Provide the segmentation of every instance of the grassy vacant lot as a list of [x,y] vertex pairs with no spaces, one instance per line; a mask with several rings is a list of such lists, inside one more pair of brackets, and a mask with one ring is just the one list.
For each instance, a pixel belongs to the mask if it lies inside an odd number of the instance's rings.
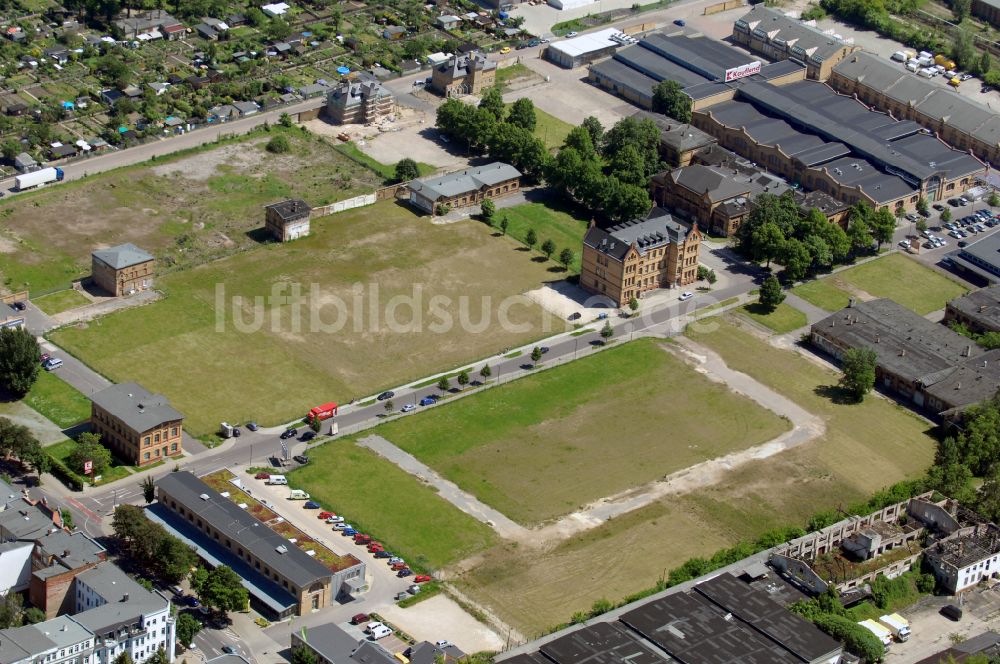
[[523,243],[529,229],[534,229],[537,235],[539,247],[546,239],[552,239],[558,248],[553,258],[558,258],[559,251],[568,246],[574,253],[574,260],[569,267],[570,272],[579,274],[583,236],[587,231],[589,222],[574,216],[569,209],[557,203],[527,203],[499,210],[494,217],[494,223],[499,225],[499,219],[506,215],[509,223],[507,233]]
[[810,303],[827,311],[834,312],[846,307],[849,303],[850,293],[834,285],[829,277],[806,282],[793,288],[792,292]]
[[496,544],[497,538],[492,529],[462,512],[438,496],[436,491],[373,452],[355,445],[353,439],[342,439],[310,449],[310,464],[292,472],[288,477],[292,486],[304,489],[325,508],[344,516],[347,521],[385,544],[386,548],[420,566],[437,569]]
[[[335,149],[355,161],[360,163],[381,177],[387,183],[395,181],[395,172],[396,164],[384,164],[363,152],[352,142],[341,143],[336,145]],[[437,170],[434,166],[420,162],[417,164],[420,175],[424,176],[432,174]]]
[[538,138],[542,139],[548,149],[552,150],[561,146],[569,132],[573,129],[572,125],[535,107],[536,121],[536,126],[533,133]]
[[941,273],[901,254],[896,253],[849,269],[826,278],[832,285],[849,292],[862,291],[876,297],[890,298],[922,315],[944,308],[946,302],[967,292],[967,288]]
[[80,392],[64,381],[47,371],[40,371],[37,380],[23,400],[36,411],[63,429],[69,428],[89,418],[91,413],[90,400]]
[[807,317],[803,312],[785,303],[779,304],[774,310],[769,312],[763,307],[757,303],[749,303],[740,308],[741,313],[752,320],[765,326],[778,334],[784,334],[803,327],[807,325]]
[[263,227],[263,206],[294,195],[316,205],[349,197],[370,189],[378,182],[375,174],[299,129],[287,131],[293,149],[287,154],[272,154],[264,149],[269,136],[262,131],[218,146],[78,180],[11,198],[0,204],[0,287],[15,291],[25,287],[38,293],[69,286],[71,280],[89,274],[92,249],[130,241],[159,257],[159,270],[174,265],[189,265],[258,245],[253,230]]
[[[100,476],[101,480],[98,485],[115,481],[128,476],[132,474],[132,470],[117,459],[113,459],[112,465],[107,468]],[[68,460],[75,448],[77,442],[67,439],[59,443],[46,447],[45,451],[68,466]],[[89,481],[85,477],[83,481]]]
[[750,401],[705,378],[651,340],[640,340],[542,373],[379,428],[378,433],[441,472],[446,477],[518,522],[532,524],[570,512],[592,501],[653,480],[696,463],[769,440],[787,429],[789,424]]
[[84,295],[73,289],[67,289],[52,293],[36,299],[32,299],[32,303],[34,304],[45,313],[52,315],[91,303]]
[[[330,400],[343,402],[534,339],[562,329],[561,323],[527,300],[508,309],[511,325],[500,327],[498,313],[504,298],[531,290],[550,277],[545,268],[517,249],[515,241],[490,238],[490,230],[477,223],[434,225],[399,204],[389,201],[313,221],[311,237],[282,245],[275,244],[162,277],[157,284],[167,297],[150,305],[118,312],[83,325],[54,331],[52,339],[117,382],[134,380],[169,397],[186,418],[186,425],[196,436],[214,431],[220,421],[256,421],[270,426],[303,416],[310,406]],[[416,318],[408,305],[390,309],[394,296],[417,297],[420,333],[408,328]],[[285,297],[296,287],[307,301],[300,307],[274,301],[271,296]],[[450,303],[438,308],[433,296],[450,297]],[[433,312],[441,308],[453,317],[451,324]],[[246,325],[237,328],[234,308]]]
[[[838,375],[788,350],[778,350],[723,319],[715,329],[691,336],[722,354],[730,366],[762,381],[824,419],[829,430],[818,440],[768,459],[751,462],[728,473],[718,484],[684,495],[671,497],[615,519],[586,533],[540,551],[504,545],[487,552],[475,569],[461,574],[458,583],[476,599],[489,605],[530,636],[568,619],[574,611],[583,610],[602,597],[614,600],[652,585],[667,571],[690,557],[711,555],[718,549],[780,525],[803,525],[812,513],[853,503],[896,481],[921,475],[932,461],[934,446],[929,423],[885,399],[870,397],[860,405],[839,405],[828,396],[830,386],[836,385]],[[626,439],[615,432],[614,441]]]
[[516,79],[532,80],[531,79],[541,80],[541,76],[525,65],[520,63],[497,70],[495,81],[495,85],[500,87],[501,91],[506,92],[508,83]]

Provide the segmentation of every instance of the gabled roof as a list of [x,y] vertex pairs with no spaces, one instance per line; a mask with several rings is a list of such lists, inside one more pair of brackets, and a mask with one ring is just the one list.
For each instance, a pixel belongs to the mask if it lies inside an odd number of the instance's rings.
[[789,49],[794,48],[800,50],[803,57],[809,57],[821,62],[834,55],[843,48],[853,46],[842,40],[800,20],[786,15],[780,11],[760,3],[735,23],[734,28],[744,27],[750,31],[766,36],[766,42],[787,44]]
[[594,226],[589,229],[584,239],[584,244],[618,261],[622,261],[634,244],[640,253],[672,243],[679,243],[685,241],[692,230],[691,225],[675,220],[664,208],[654,207],[646,218],[633,220],[604,229]]
[[431,200],[438,200],[442,198],[451,198],[455,196],[479,190],[484,187],[489,187],[502,182],[518,178],[523,174],[511,165],[501,162],[494,162],[489,164],[422,180],[415,180],[409,185],[410,189]]
[[136,382],[129,382],[110,386],[90,396],[92,402],[119,419],[128,427],[140,433],[147,431],[164,423],[182,420],[184,416],[172,407],[164,396],[151,393]]
[[120,245],[92,252],[92,256],[95,257],[114,269],[121,269],[149,261],[154,257],[130,242]]

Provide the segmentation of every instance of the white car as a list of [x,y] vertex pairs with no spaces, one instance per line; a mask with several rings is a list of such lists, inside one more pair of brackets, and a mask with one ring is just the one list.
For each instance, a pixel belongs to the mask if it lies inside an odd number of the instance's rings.
[[348,529],[346,528],[351,528],[351,525],[343,522],[342,520],[341,522],[337,523],[333,526],[333,529],[336,530],[342,531]]
[[685,301],[692,298],[693,297],[693,293],[688,291],[682,293],[679,297],[680,302],[681,301]]
[[397,557],[392,557],[388,559],[387,564],[391,565],[399,563],[403,563],[405,562],[403,558]]
[[408,403],[401,408],[401,412],[406,413],[414,411],[417,407],[412,403]]
[[576,37],[578,34],[577,32],[573,31],[566,33],[565,37],[568,38]]
[[340,516],[332,516],[334,517],[329,517],[326,521],[327,524],[341,524],[345,522],[344,517]]

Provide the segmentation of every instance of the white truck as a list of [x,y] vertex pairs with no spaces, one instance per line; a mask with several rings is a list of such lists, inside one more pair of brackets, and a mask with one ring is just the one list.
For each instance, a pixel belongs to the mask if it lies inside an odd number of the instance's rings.
[[910,635],[910,629],[909,622],[897,613],[882,615],[879,619],[879,623],[889,630],[896,639],[901,642],[907,641]]
[[64,173],[62,169],[57,167],[51,167],[15,176],[15,187],[17,191],[22,191],[46,184],[51,182],[62,181],[64,178]]
[[310,500],[310,494],[300,489],[292,489],[289,496],[288,500]]
[[858,623],[858,624],[872,632],[882,643],[887,650],[891,645],[893,641],[891,632],[885,627],[879,623],[871,619],[867,619]]

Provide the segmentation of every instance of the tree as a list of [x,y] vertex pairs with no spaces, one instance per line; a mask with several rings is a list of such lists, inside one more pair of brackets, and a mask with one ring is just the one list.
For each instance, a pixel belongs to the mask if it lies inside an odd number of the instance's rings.
[[142,508],[132,505],[124,504],[116,507],[113,514],[112,529],[117,539],[121,541],[125,549],[134,552],[146,531],[146,527],[149,523],[144,514]]
[[282,113],[279,118],[279,125],[286,128],[291,128],[294,124],[291,116],[287,113]]
[[112,664],[134,664],[133,660],[127,649],[117,656],[115,658]]
[[952,213],[950,209],[946,208],[940,213],[940,220],[945,223],[951,222],[952,217]]
[[883,207],[879,209],[872,215],[871,224],[871,232],[879,247],[885,243],[890,243],[894,234],[897,222],[895,218],[888,208]]
[[507,231],[509,227],[509,221],[506,215],[501,218],[499,226],[502,235],[506,235]]
[[984,50],[981,55],[977,67],[977,71],[980,75],[984,75],[991,71],[992,67],[992,63],[990,53]]
[[928,224],[925,218],[919,218],[916,223],[916,227],[917,231],[921,233],[925,232],[928,228]]
[[292,651],[290,660],[292,664],[317,664],[317,660],[312,650],[303,646],[293,649]]
[[143,481],[139,483],[142,491],[145,502],[148,504],[152,503],[155,499],[156,495],[156,488],[152,476],[147,475]]
[[541,246],[541,250],[545,255],[547,259],[551,259],[552,254],[556,251],[556,246],[554,242],[550,239],[546,239]]
[[640,307],[640,304],[637,298],[633,297],[629,301],[628,306],[633,315],[635,315]]
[[185,612],[179,614],[176,621],[175,632],[177,640],[186,648],[192,643],[195,636],[203,627],[202,623],[190,613]]
[[220,565],[209,571],[201,567],[197,568],[191,575],[191,586],[202,604],[222,612],[244,610],[248,602],[248,592],[240,583],[240,578],[232,569],[225,565]]
[[707,274],[706,279],[709,285],[714,285],[717,281],[717,276],[714,270],[710,269]]
[[538,240],[537,235],[534,229],[529,229],[525,236],[524,243],[531,249],[536,245]]
[[[958,29],[956,32],[951,51],[953,59],[959,68],[968,70],[975,68],[978,64],[979,57],[978,52],[973,43],[970,33],[964,30]],[[960,2],[965,2],[968,0],[957,0]]]
[[151,534],[155,542],[153,549],[154,572],[167,584],[176,584],[185,578],[198,563],[198,558],[196,552],[182,540],[169,534],[158,524],[148,524],[151,526],[145,531]]
[[109,467],[112,461],[111,452],[100,443],[100,435],[92,432],[84,432],[78,438],[75,446],[68,459],[70,467],[79,474],[85,474],[85,462],[90,461],[92,466],[91,475],[101,475]]
[[614,330],[611,325],[610,321],[606,320],[605,323],[600,332],[602,338],[606,343],[614,334]]
[[874,241],[871,234],[867,223],[862,219],[855,219],[850,222],[847,232],[852,251],[856,254],[866,253],[871,250],[871,247]]
[[499,87],[494,86],[487,89],[483,95],[479,104],[478,108],[491,114],[495,120],[502,121],[504,118],[505,107]]
[[14,627],[20,627],[23,623],[23,601],[21,595],[15,592],[9,592],[0,599],[0,629],[6,629]]
[[277,134],[270,139],[266,145],[266,150],[275,154],[281,154],[289,152],[291,148],[289,140],[284,134]]
[[536,346],[533,349],[530,356],[532,361],[536,366],[541,359],[543,354],[540,348]]
[[37,607],[29,607],[22,613],[23,624],[35,624],[43,622],[46,620],[46,613]]
[[875,379],[875,372],[877,357],[875,351],[867,348],[853,348],[845,351],[842,360],[843,375],[839,383],[857,402],[861,402],[866,394],[874,387]]
[[1000,206],[1000,195],[998,195],[996,191],[992,191],[989,196],[987,202],[990,207],[996,207]]
[[752,258],[756,261],[766,261],[766,266],[770,267],[771,261],[782,255],[786,239],[784,234],[778,224],[771,222],[765,222],[752,233]]
[[481,211],[483,219],[489,222],[495,214],[496,208],[495,203],[490,199],[484,199],[481,204]]
[[402,159],[396,164],[394,173],[395,179],[399,182],[407,182],[419,177],[419,169],[417,163],[412,159],[407,157]]
[[806,244],[795,238],[790,238],[783,243],[780,261],[784,267],[782,275],[786,281],[798,281],[806,276],[813,262],[813,256]]
[[481,377],[485,379],[491,377],[492,371],[489,365],[486,364],[481,368],[479,373]]
[[394,409],[394,405],[392,400],[391,399],[384,402],[384,410],[388,413],[392,412]]
[[881,662],[884,656],[884,647],[881,641],[871,632],[862,626],[843,616],[831,614],[821,614],[814,619],[815,624],[822,630],[838,640],[842,641],[848,651],[862,658],[867,662]]
[[1000,466],[994,464],[979,490],[976,502],[976,511],[986,518],[992,521],[1000,517]]
[[470,383],[470,377],[467,370],[463,369],[458,375],[456,379],[460,387],[463,388]]
[[536,126],[536,115],[533,103],[529,98],[520,98],[513,103],[508,113],[507,122],[520,127],[532,133]]
[[580,126],[585,129],[590,136],[592,145],[595,149],[599,149],[602,144],[604,135],[604,128],[601,122],[594,116],[588,116]]
[[14,397],[19,398],[26,394],[31,388],[38,376],[40,350],[36,339],[26,328],[14,328],[6,327],[0,329],[0,387],[10,392]]
[[662,113],[681,122],[688,123],[691,119],[691,97],[684,93],[681,85],[676,81],[665,79],[653,87],[652,108],[654,112]]
[[309,419],[309,425],[311,430],[317,434],[321,432],[322,426],[322,422],[319,417],[313,417]]
[[164,649],[162,647],[157,649],[154,653],[143,661],[143,664],[170,664]]
[[758,299],[759,304],[769,312],[773,311],[784,300],[786,296],[778,280],[775,276],[771,275],[765,279],[760,288]]
[[967,18],[970,12],[971,6],[971,0],[952,0],[951,7],[956,20],[956,22],[961,22]]
[[916,210],[920,215],[927,216],[929,213],[929,205],[927,200],[925,196],[921,195],[918,199],[916,206]]
[[451,386],[448,377],[441,377],[437,384],[437,388],[442,391],[445,392],[449,391]]
[[573,251],[569,247],[563,248],[559,254],[558,260],[567,271],[570,265],[574,260],[575,256]]

